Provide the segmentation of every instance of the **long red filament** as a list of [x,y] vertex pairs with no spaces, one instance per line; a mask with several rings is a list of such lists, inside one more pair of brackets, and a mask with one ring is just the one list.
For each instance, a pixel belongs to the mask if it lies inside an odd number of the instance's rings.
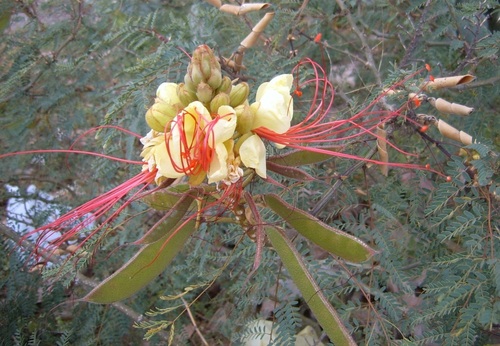
[[[149,185],[154,182],[156,174],[156,170],[151,172],[147,171],[143,171],[127,181],[107,192],[91,200],[63,215],[53,222],[38,228],[24,235],[23,240],[35,234],[40,234],[36,243],[38,249],[44,252],[51,252],[72,238],[86,228],[92,223],[100,218],[113,208],[116,204],[126,196],[134,189],[143,185],[141,188],[130,197],[124,201],[122,205],[103,221],[86,236],[81,243],[82,245],[113,220],[117,216]],[[53,234],[61,231],[61,236],[47,248],[43,248],[41,244]]]
[[[325,149],[317,144],[326,146],[335,142],[353,140],[359,137],[369,135],[372,139],[382,140],[397,151],[407,156],[417,156],[417,154],[407,152],[403,150],[384,138],[380,138],[376,133],[376,127],[383,123],[391,121],[400,116],[406,105],[396,110],[372,110],[377,103],[385,96],[389,90],[393,90],[403,85],[411,78],[425,70],[424,68],[408,76],[381,94],[356,114],[347,119],[333,120],[326,119],[330,114],[334,100],[335,91],[324,69],[311,59],[303,59],[295,68],[296,80],[299,80],[299,73],[304,66],[312,70],[313,78],[305,79],[302,83],[297,82],[296,89],[301,91],[313,86],[312,98],[308,112],[298,123],[290,127],[288,131],[282,134],[278,134],[271,130],[262,127],[254,130],[259,136],[273,142],[294,148],[313,152],[324,153],[338,157],[364,161],[376,164],[393,166],[412,169],[427,170],[424,166],[402,163],[389,163],[345,153]],[[435,172],[441,175],[443,173]]]

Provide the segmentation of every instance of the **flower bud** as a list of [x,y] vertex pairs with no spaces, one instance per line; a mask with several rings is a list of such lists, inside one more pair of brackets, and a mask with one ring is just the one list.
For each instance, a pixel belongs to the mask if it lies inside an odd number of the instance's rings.
[[236,131],[241,134],[245,134],[249,132],[253,129],[254,119],[255,115],[248,105],[241,105],[234,108],[237,116],[237,120]]
[[220,106],[229,105],[230,99],[229,95],[225,93],[218,93],[210,102],[210,109],[212,114],[216,113]]
[[146,113],[145,117],[146,121],[150,128],[156,131],[160,132],[164,132],[166,124],[171,121],[177,114],[177,110],[175,106],[160,101],[153,104]]
[[177,91],[178,85],[174,83],[162,83],[157,89],[156,94],[157,98],[156,102],[160,101],[173,105],[179,102],[179,100],[177,96]]
[[191,63],[189,64],[185,78],[185,83],[189,89],[197,90],[199,83],[203,82],[209,85],[213,90],[217,89],[221,85],[222,79],[221,67],[212,50],[206,45],[200,45],[195,50],[192,56]]
[[222,79],[222,80],[221,84],[217,90],[218,93],[223,92],[229,95],[232,89],[232,83],[230,78],[226,76],[225,75]]
[[200,82],[197,87],[196,95],[199,101],[203,103],[208,103],[212,100],[213,96],[213,90],[208,83]]
[[176,92],[179,99],[182,105],[185,107],[191,103],[192,102],[197,100],[196,94],[192,90],[188,89],[184,83],[180,83],[177,88]]
[[249,93],[249,87],[247,83],[246,82],[242,82],[232,87],[230,94],[230,104],[232,107],[236,107],[242,104],[247,100]]

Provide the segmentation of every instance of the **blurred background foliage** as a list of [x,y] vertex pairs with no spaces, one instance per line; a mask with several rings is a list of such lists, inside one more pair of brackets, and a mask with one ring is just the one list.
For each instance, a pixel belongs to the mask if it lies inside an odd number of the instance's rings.
[[[281,180],[292,188],[283,196],[302,210],[310,210],[345,172],[349,172],[317,217],[364,240],[381,252],[370,262],[357,266],[334,259],[298,237],[295,242],[321,286],[360,345],[479,345],[500,343],[500,221],[499,132],[498,1],[420,0],[338,1],[276,0],[268,10],[276,13],[258,45],[245,53],[245,70],[238,76],[254,87],[278,74],[288,73],[301,58],[309,57],[323,64],[336,88],[335,117],[348,117],[374,99],[384,87],[428,63],[436,77],[470,73],[478,78],[471,84],[432,94],[476,109],[469,117],[445,116],[429,108],[422,109],[471,134],[478,143],[460,151],[460,144],[443,138],[435,128],[426,133],[437,143],[427,141],[403,124],[390,137],[397,146],[420,154],[418,163],[428,163],[453,179],[449,182],[431,173],[392,169],[385,178],[376,167],[365,166],[349,171],[355,162],[338,159],[307,168],[318,180],[306,183]],[[229,57],[264,13],[237,16],[222,13],[208,3],[193,0],[107,1],[17,1],[1,0],[0,5],[0,132],[1,153],[33,149],[66,149],[86,130],[102,124],[118,125],[142,135],[148,131],[143,115],[154,100],[156,87],[164,81],[181,82],[189,60],[184,54],[203,42],[211,46],[219,56]],[[307,325],[321,330],[272,250],[265,248],[261,266],[249,282],[245,282],[254,262],[255,245],[237,226],[204,224],[174,262],[157,280],[124,303],[105,306],[77,302],[90,288],[122,265],[137,248],[125,245],[141,236],[160,215],[136,202],[115,223],[116,228],[96,250],[89,249],[93,256],[61,269],[55,264],[43,274],[29,269],[22,251],[12,241],[17,235],[3,222],[0,265],[0,343],[7,345],[126,345],[166,343],[169,337],[165,332],[154,334],[151,329],[175,321],[174,345],[202,345],[199,331],[210,345],[242,344],[244,338],[260,333],[246,324],[258,318],[276,321],[279,345],[293,344],[296,333]],[[21,198],[32,199],[26,192],[30,184],[56,197],[48,204],[76,206],[137,173],[137,168],[92,157],[54,154],[3,158],[0,165],[0,183],[20,186]],[[75,147],[137,160],[141,147],[134,137],[108,129],[84,137]],[[163,299],[159,296],[181,294],[188,286],[191,290],[183,296],[184,302],[197,301],[190,307],[192,318],[182,311],[184,304],[180,299]],[[13,194],[1,189],[2,221],[7,220],[6,207]],[[360,142],[345,149],[360,156],[369,151],[369,145]],[[47,215],[32,213],[33,226],[39,226]],[[258,183],[251,186],[253,194],[270,188]],[[298,104],[298,111],[307,109],[306,101]],[[440,150],[441,146],[453,156],[449,158]],[[142,341],[146,332],[152,335],[149,341]]]

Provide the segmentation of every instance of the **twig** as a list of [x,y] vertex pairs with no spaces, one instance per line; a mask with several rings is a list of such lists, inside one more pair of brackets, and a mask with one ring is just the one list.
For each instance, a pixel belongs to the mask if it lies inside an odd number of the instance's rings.
[[412,39],[406,50],[406,52],[404,56],[399,65],[401,67],[403,67],[407,65],[409,60],[417,46],[421,37],[422,37],[422,27],[424,24],[427,18],[426,19],[427,12],[430,7],[431,0],[427,0],[426,4],[425,2],[424,8],[422,12],[421,17],[417,25],[415,34]]
[[[358,162],[346,170],[339,178],[321,198],[310,212],[311,215],[316,216],[324,209],[329,202],[334,196],[338,189],[343,183],[342,176],[348,176],[365,164],[365,161],[358,161]],[[377,150],[377,146],[373,146],[365,158],[371,158],[375,154]]]
[[382,82],[381,77],[377,68],[370,48],[363,34],[356,24],[356,23],[349,10],[346,6],[343,0],[336,0],[336,1],[340,8],[342,12],[346,17],[352,29],[358,37],[361,42],[363,51],[366,59],[366,63],[368,67],[373,73],[379,86],[382,86]]
[[199,329],[194,318],[192,314],[188,303],[181,297],[181,299],[185,307],[191,321],[194,327],[197,334],[200,338],[203,344],[207,346],[209,345]]

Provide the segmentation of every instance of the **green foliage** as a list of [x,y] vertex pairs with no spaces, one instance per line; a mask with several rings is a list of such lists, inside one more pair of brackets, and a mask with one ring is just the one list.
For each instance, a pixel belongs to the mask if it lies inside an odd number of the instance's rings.
[[[420,154],[413,158],[388,149],[393,161],[426,164],[451,177],[451,181],[432,173],[393,168],[385,178],[374,165],[351,170],[355,162],[343,159],[322,161],[320,157],[291,156],[295,162],[315,164],[301,167],[304,177],[317,177],[313,181],[270,173],[271,177],[288,188],[281,189],[260,181],[248,186],[253,195],[276,192],[283,200],[306,213],[335,185],[333,196],[315,216],[330,227],[352,234],[379,252],[370,262],[352,263],[334,257],[289,229],[283,221],[257,203],[265,223],[285,229],[323,296],[334,307],[357,343],[365,345],[402,344],[478,345],[498,343],[500,307],[500,270],[499,255],[500,169],[498,32],[490,32],[485,23],[487,10],[498,6],[497,1],[274,1],[269,9],[276,12],[260,43],[245,52],[243,73],[227,74],[248,81],[254,93],[257,85],[280,73],[289,73],[301,57],[310,57],[324,65],[337,92],[332,117],[347,118],[377,98],[381,90],[429,63],[434,77],[471,73],[478,78],[470,85],[439,91],[439,97],[475,108],[469,117],[445,116],[424,105],[421,109],[472,135],[476,142],[460,150],[460,143],[444,138],[433,128],[427,134],[435,143],[418,134],[407,121],[391,124],[390,141],[400,148]],[[142,147],[135,138],[109,128],[78,138],[88,128],[104,124],[118,125],[142,135],[147,131],[143,113],[154,101],[155,89],[161,82],[182,80],[188,61],[185,54],[202,42],[212,46],[217,53],[228,58],[263,14],[259,12],[239,17],[223,13],[206,3],[197,1],[52,1],[42,2],[1,0],[0,5],[0,109],[1,153],[23,150],[69,148],[77,138],[76,147],[136,160]],[[2,240],[0,263],[0,341],[6,344],[31,345],[92,345],[139,344],[146,333],[152,344],[201,344],[192,321],[212,345],[240,344],[245,335],[263,333],[247,327],[255,319],[273,319],[279,338],[273,344],[289,344],[304,325],[320,326],[274,249],[265,244],[258,269],[252,272],[256,246],[233,220],[217,214],[205,220],[168,267],[145,288],[123,304],[140,315],[150,311],[142,322],[118,305],[98,305],[77,301],[91,290],[79,274],[98,282],[114,273],[138,250],[129,243],[141,238],[165,214],[139,202],[128,206],[110,229],[103,230],[82,252],[49,268],[42,277],[10,241]],[[25,186],[32,184],[57,196],[58,203],[76,206],[136,175],[140,167],[76,155],[43,155],[1,158],[0,182]],[[341,143],[343,152],[361,155],[369,151],[372,141]],[[304,90],[304,97],[296,103],[297,115],[307,113],[310,91]],[[400,106],[405,100],[395,97],[385,100],[391,106]],[[275,151],[282,155],[274,160],[280,166],[295,166],[283,161],[283,151]],[[11,196],[1,191],[3,209]],[[323,33],[320,43],[312,42],[317,33]],[[294,57],[288,35],[293,35]],[[101,233],[109,234],[105,241],[99,241]]]

